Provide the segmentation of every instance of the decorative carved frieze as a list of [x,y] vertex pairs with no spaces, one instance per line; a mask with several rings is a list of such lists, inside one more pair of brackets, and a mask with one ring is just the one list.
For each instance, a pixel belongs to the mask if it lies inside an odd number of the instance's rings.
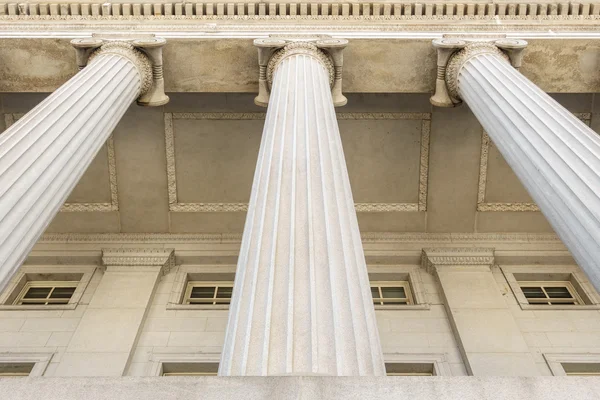
[[70,1],[55,3],[0,3],[0,14],[2,18],[35,19],[59,18],[64,19],[121,19],[125,18],[170,19],[197,19],[212,20],[217,19],[240,20],[290,19],[305,20],[353,20],[421,20],[425,19],[440,20],[494,19],[511,20],[550,20],[574,18],[596,18],[600,12],[600,4],[553,0],[549,2],[537,3],[514,1],[503,3],[486,3],[440,2],[432,0],[426,0],[418,2],[407,2],[389,3],[367,2],[353,3],[343,2],[323,3],[319,2],[293,3],[263,2],[214,2],[182,3],[173,2],[157,3],[97,3],[93,4]]
[[[361,237],[363,243],[439,243],[445,245],[453,245],[469,243],[495,243],[536,244],[547,244],[556,245],[561,243],[559,238],[555,234],[545,233],[413,233],[388,232],[362,232]],[[76,233],[49,233],[43,235],[38,242],[43,244],[62,243],[88,243],[139,244],[158,243],[162,244],[171,243],[239,243],[242,237],[241,233],[204,233],[182,234],[156,233],[104,233],[98,234]]]
[[476,57],[483,54],[493,54],[498,55],[510,62],[516,69],[521,66],[524,48],[528,45],[524,40],[506,39],[484,39],[472,40],[456,38],[435,39],[432,44],[437,50],[437,64],[436,91],[429,101],[434,105],[440,107],[453,107],[461,102],[458,86],[458,82],[460,70],[472,57]]
[[115,54],[127,58],[135,65],[139,72],[142,80],[141,87],[137,103],[143,106],[160,106],[168,103],[169,99],[164,92],[164,83],[162,57],[162,48],[167,41],[163,39],[145,35],[141,37],[118,35],[120,36],[109,36],[95,35],[91,38],[75,39],[70,42],[76,49],[77,62],[80,69],[93,62],[101,54]]
[[277,67],[282,60],[295,54],[304,54],[316,58],[328,72],[334,106],[344,106],[348,101],[342,94],[342,83],[343,51],[349,41],[343,39],[335,39],[328,36],[300,36],[287,38],[271,37],[267,39],[255,39],[254,44],[258,49],[259,77],[259,92],[254,102],[258,105],[266,107],[268,104],[272,81]]
[[[228,113],[221,112],[217,113],[164,113],[168,192],[169,204],[169,211],[174,212],[246,212],[248,208],[248,203],[182,203],[178,201],[177,190],[175,143],[175,135],[173,120],[180,119],[209,120],[264,120],[266,113]],[[431,118],[431,113],[336,113],[337,120],[421,120],[418,201],[414,203],[355,203],[356,212],[427,212],[428,176]]]
[[437,267],[444,266],[491,266],[494,262],[494,248],[489,248],[466,247],[468,248],[424,248],[422,251],[422,266],[428,273],[433,273]]
[[175,265],[175,256],[174,249],[166,249],[162,248],[158,249],[137,248],[123,248],[113,249],[102,249],[102,262],[105,267],[114,269],[115,268],[128,267],[127,270],[134,268],[155,267],[161,267],[163,272],[166,273]]

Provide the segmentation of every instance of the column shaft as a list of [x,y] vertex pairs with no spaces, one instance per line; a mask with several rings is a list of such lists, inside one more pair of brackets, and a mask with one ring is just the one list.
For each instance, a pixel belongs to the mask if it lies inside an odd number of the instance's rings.
[[586,272],[596,289],[600,291],[600,202],[600,137],[586,125],[512,67],[497,49],[495,51],[481,52],[473,55],[464,62],[457,75],[458,93],[471,109],[556,232],[568,248],[581,268]]
[[239,259],[225,343],[219,375],[381,375],[385,373],[361,240],[337,122],[331,96],[329,74],[321,59],[305,52],[284,57],[279,63],[275,73]]
[[132,102],[140,93],[143,78],[140,70],[130,58],[111,52],[97,55],[90,64],[2,134],[0,140],[0,291],[27,256],[32,247],[51,221]]

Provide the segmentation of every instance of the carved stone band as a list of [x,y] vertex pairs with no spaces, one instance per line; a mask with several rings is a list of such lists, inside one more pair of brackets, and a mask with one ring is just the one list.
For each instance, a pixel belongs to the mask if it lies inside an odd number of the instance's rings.
[[87,64],[91,64],[100,56],[106,54],[112,54],[124,57],[131,61],[135,66],[140,74],[141,80],[140,96],[146,94],[152,86],[153,80],[152,65],[149,59],[144,53],[137,49],[130,43],[122,41],[111,41],[103,44],[90,55]]
[[461,50],[452,55],[448,63],[446,71],[446,83],[449,94],[453,99],[460,99],[458,87],[458,80],[461,69],[470,59],[483,55],[496,55],[510,64],[510,59],[503,51],[498,48],[494,42],[474,42],[466,46]]
[[271,87],[276,69],[285,58],[299,54],[310,56],[317,59],[328,71],[330,88],[333,88],[335,75],[335,71],[333,62],[330,56],[314,44],[309,42],[298,41],[288,43],[281,49],[276,51],[270,59],[267,68],[267,81],[270,87]]

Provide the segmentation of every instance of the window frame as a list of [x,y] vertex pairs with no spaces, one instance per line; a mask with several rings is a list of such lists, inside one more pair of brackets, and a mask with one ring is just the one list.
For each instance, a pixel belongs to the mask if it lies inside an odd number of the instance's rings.
[[[59,281],[49,280],[47,281],[27,281],[19,294],[18,294],[13,302],[13,305],[36,305],[43,306],[40,304],[29,304],[28,301],[47,302],[43,305],[64,305],[60,303],[53,304],[54,301],[65,300],[58,298],[52,299],[50,296],[56,288],[74,287],[75,291],[80,281]],[[34,299],[25,299],[24,297],[30,289],[35,287],[44,288],[51,288],[51,290],[46,298]],[[74,294],[74,293],[68,298],[67,305]]]
[[[377,288],[379,293],[381,297],[373,298],[374,306],[405,306],[414,305],[414,299],[410,285],[410,282],[407,280],[403,281],[397,280],[399,281],[370,281],[370,289]],[[403,287],[405,294],[405,298],[387,298],[383,296],[382,288],[391,288]],[[386,301],[395,302],[400,302],[404,301],[405,299],[407,304],[385,304]]]
[[[516,266],[504,265],[499,266],[518,304],[522,310],[543,310],[547,311],[568,310],[600,310],[600,302],[598,294],[588,279],[578,266],[574,265],[520,265]],[[520,283],[525,282],[560,282],[568,281],[572,286],[581,301],[581,304],[571,305],[561,305],[531,304],[522,291]],[[518,280],[517,276],[531,276],[531,279],[522,279]]]
[[[167,301],[166,310],[222,310],[226,313],[229,309],[229,303],[225,304],[185,304],[185,300],[187,296],[188,283],[193,282],[201,282],[205,283],[216,282],[221,285],[226,284],[230,284],[233,286],[236,265],[194,265],[178,266],[168,302]],[[228,277],[232,278],[219,280],[215,279],[196,279],[201,276],[209,277],[214,274],[219,274],[223,277]]]
[[412,296],[412,303],[404,305],[380,305],[374,304],[375,311],[394,310],[430,310],[430,304],[421,275],[423,272],[419,266],[411,265],[393,264],[391,265],[368,265],[369,285],[371,288],[377,282],[407,282]]
[[[561,305],[562,302],[573,302],[576,304],[563,304],[566,305],[583,305],[585,304],[581,297],[571,282],[567,281],[518,281],[521,291],[525,287],[539,287],[543,292],[546,297],[544,298],[529,298],[525,296],[530,305],[545,305],[552,306]],[[549,287],[565,287],[571,296],[570,298],[550,298],[545,288]],[[553,302],[559,304],[548,304]]]
[[384,353],[384,360],[385,364],[432,364],[432,375],[419,373],[407,374],[387,375],[387,371],[385,376],[453,376],[449,365],[448,359],[444,353]]
[[54,354],[52,353],[7,353],[3,354],[0,354],[0,364],[27,364],[32,363],[34,364],[32,369],[27,377],[38,377],[43,376]]
[[571,375],[565,371],[563,364],[600,364],[600,353],[544,353],[543,356],[550,370],[554,376],[576,376],[575,374]]
[[[98,267],[89,265],[27,265],[21,267],[0,295],[0,310],[4,311],[19,310],[17,311],[30,310],[72,310],[76,308]],[[52,279],[52,275],[69,275],[76,274],[81,276],[74,292],[67,304],[51,304],[45,305],[23,304],[19,305],[14,303],[21,293],[28,282],[48,282],[52,284],[56,282],[65,282],[61,279]],[[50,278],[41,280],[35,279],[28,279],[33,275],[39,275],[46,276]]]
[[[174,363],[178,363],[189,364],[187,363],[210,364],[219,363],[221,358],[221,352],[208,352],[200,354],[191,354],[183,349],[181,353],[175,352],[153,352],[150,356],[149,376],[164,376],[164,364]],[[203,375],[206,376],[215,376],[213,375]]]
[[[223,297],[221,298],[217,297],[218,289],[224,287],[232,288],[233,290],[234,282],[232,281],[188,281],[186,287],[182,304],[185,305],[204,305],[208,306],[213,305],[225,305],[229,306],[232,297],[227,298]],[[197,298],[193,299],[190,297],[192,290],[196,287],[208,287],[215,288],[212,298]],[[207,301],[200,304],[191,304],[190,301],[199,301],[206,299]],[[219,302],[218,299],[229,299],[229,302]]]

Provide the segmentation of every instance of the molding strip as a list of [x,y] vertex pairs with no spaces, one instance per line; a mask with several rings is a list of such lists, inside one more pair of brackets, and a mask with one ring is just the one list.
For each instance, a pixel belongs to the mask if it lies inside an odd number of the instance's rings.
[[272,2],[233,2],[221,3],[217,2],[179,3],[168,2],[160,3],[86,3],[72,2],[50,3],[0,3],[0,18],[24,20],[57,19],[83,20],[128,18],[161,19],[197,19],[212,20],[216,19],[249,20],[277,19],[344,20],[354,19],[369,20],[413,20],[417,19],[450,20],[481,19],[534,20],[552,20],[572,17],[591,19],[597,19],[600,12],[600,3],[582,3],[574,1],[553,1],[549,3],[513,2],[505,3],[483,3],[437,2],[427,0],[420,2],[383,3],[373,2],[354,3],[342,2],[327,3],[315,2],[282,3]]
[[[179,203],[177,196],[177,189],[175,151],[175,133],[173,125],[173,119],[214,120],[264,120],[266,113],[168,113],[164,113],[165,129],[165,137],[168,187],[169,211],[174,212],[245,212],[248,208],[248,203]],[[419,173],[418,203],[355,203],[355,212],[425,212],[427,208],[428,177],[430,135],[431,113],[337,113],[338,120],[421,120],[420,158]]]
[[[119,210],[118,196],[117,179],[115,154],[113,137],[112,134],[106,142],[107,150],[108,169],[111,203],[64,203],[59,212],[110,212]],[[6,129],[7,129],[26,114],[23,113],[6,113],[4,116]]]
[[[482,140],[479,173],[477,208],[477,212],[539,212],[540,210],[538,206],[534,203],[524,202],[497,202],[491,203],[486,201],[485,197],[487,184],[488,164],[489,152],[491,140],[487,133],[482,130]],[[592,114],[591,113],[572,113],[590,127]]]
[[[242,233],[171,234],[167,233],[103,233],[97,234],[75,233],[49,233],[42,236],[37,244],[66,243],[117,243],[122,245],[131,244],[143,244],[158,243],[162,244],[179,243],[226,243],[235,244],[241,242]],[[542,243],[557,244],[562,242],[555,234],[547,233],[414,233],[388,232],[362,232],[361,236],[363,243],[414,243],[418,244],[436,242],[449,244],[456,243],[489,243],[493,242],[508,243]]]

